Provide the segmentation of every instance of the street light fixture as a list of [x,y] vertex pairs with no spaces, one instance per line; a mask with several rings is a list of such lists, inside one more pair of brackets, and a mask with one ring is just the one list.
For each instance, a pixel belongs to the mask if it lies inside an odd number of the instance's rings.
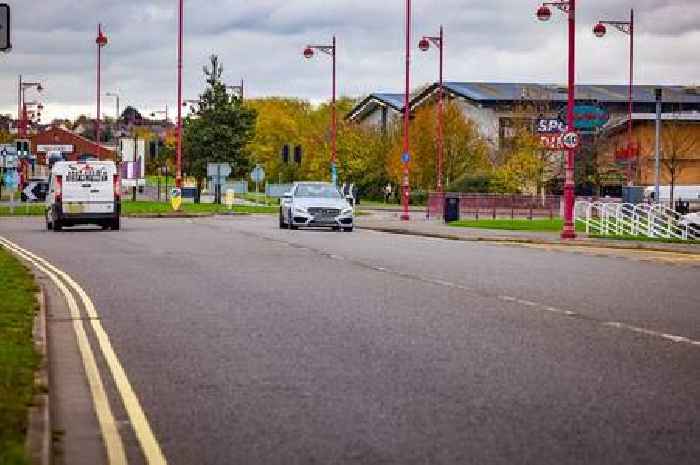
[[114,97],[116,100],[116,106],[115,110],[116,112],[115,121],[118,121],[120,118],[120,98],[119,94],[111,92],[108,92],[104,95],[110,97]]
[[98,34],[95,40],[97,47],[97,106],[96,125],[95,129],[96,133],[96,143],[100,144],[100,112],[101,92],[100,88],[101,82],[101,49],[107,45],[108,41],[107,37],[103,33],[101,27],[101,22],[98,25]]
[[332,93],[331,116],[331,180],[334,185],[337,184],[337,169],[336,165],[337,157],[337,126],[336,103],[336,54],[337,48],[335,35],[333,36],[331,45],[309,45],[304,49],[303,54],[306,59],[310,59],[314,57],[316,49],[332,57]]
[[632,177],[631,161],[638,154],[638,147],[633,142],[633,123],[632,119],[634,98],[633,94],[634,74],[634,10],[630,9],[630,19],[627,21],[617,21],[601,20],[593,27],[593,32],[596,37],[601,38],[605,36],[607,32],[606,25],[612,26],[630,37],[629,66],[629,92],[628,115],[628,134],[627,147],[618,153],[628,161],[628,183],[633,182]]
[[438,100],[438,147],[436,168],[437,186],[437,193],[444,193],[443,179],[444,143],[444,107],[443,64],[444,64],[443,55],[444,33],[442,25],[438,36],[424,36],[419,42],[419,49],[424,52],[429,51],[431,43],[438,48],[439,54],[439,77]]
[[[552,15],[551,7],[555,7],[568,15],[569,52],[568,57],[568,94],[567,117],[567,132],[575,131],[574,109],[575,105],[575,8],[576,0],[564,0],[566,1],[549,2],[542,4],[538,9],[536,15],[540,21],[548,21]],[[576,239],[573,215],[574,211],[575,195],[574,168],[576,148],[567,148],[566,153],[566,175],[564,189],[565,198],[564,223],[561,239]]]
[[25,104],[26,92],[29,89],[34,89],[40,94],[44,89],[40,82],[22,82],[22,75],[19,76],[18,109],[18,137],[26,137],[26,129],[27,121]]

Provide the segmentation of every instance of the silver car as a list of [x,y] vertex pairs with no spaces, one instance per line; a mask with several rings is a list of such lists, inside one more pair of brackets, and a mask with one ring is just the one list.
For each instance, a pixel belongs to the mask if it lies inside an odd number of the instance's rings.
[[348,200],[343,197],[336,186],[330,183],[316,182],[300,182],[294,184],[292,190],[284,195],[281,202],[279,217],[279,225],[282,229],[286,228],[295,229],[299,227],[330,227],[335,230],[353,231],[354,221],[353,209]]

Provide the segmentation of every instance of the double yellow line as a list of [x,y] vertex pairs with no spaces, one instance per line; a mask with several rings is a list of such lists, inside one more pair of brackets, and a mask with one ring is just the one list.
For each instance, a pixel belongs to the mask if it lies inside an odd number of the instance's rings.
[[19,257],[30,263],[47,276],[56,286],[65,298],[68,305],[96,413],[106,450],[109,465],[124,465],[128,464],[122,439],[111,408],[97,364],[84,327],[78,304],[71,290],[77,295],[82,303],[86,316],[90,321],[100,350],[113,379],[145,458],[148,465],[166,465],[167,461],[158,443],[137,397],[101,323],[93,302],[83,289],[67,274],[54,266],[44,259],[0,236],[0,244]]

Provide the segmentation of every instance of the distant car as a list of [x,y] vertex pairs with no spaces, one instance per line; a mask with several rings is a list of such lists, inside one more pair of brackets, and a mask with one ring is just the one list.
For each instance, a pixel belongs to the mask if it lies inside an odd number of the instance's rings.
[[49,192],[46,203],[46,226],[48,230],[60,231],[64,227],[88,224],[94,224],[100,226],[104,229],[110,228],[114,230],[120,229],[121,194],[120,189],[120,179],[114,162],[107,161],[72,162],[60,161],[55,163],[51,171],[49,182]]
[[294,184],[292,190],[284,195],[281,202],[279,217],[279,225],[282,229],[287,228],[296,229],[300,227],[329,227],[335,230],[353,231],[354,225],[354,218],[353,209],[347,199],[343,197],[336,186],[330,183],[318,182],[300,182]]

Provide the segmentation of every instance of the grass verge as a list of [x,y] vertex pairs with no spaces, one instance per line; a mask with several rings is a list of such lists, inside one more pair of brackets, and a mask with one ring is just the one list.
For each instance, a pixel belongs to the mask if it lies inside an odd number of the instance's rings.
[[[270,206],[260,206],[238,205],[234,206],[233,210],[229,210],[225,205],[211,204],[205,204],[183,203],[180,211],[190,214],[208,214],[227,213],[232,211],[236,213],[255,213],[272,214],[278,212],[278,207]],[[129,201],[122,201],[122,215],[152,215],[174,213],[169,203],[142,201],[133,202]]]
[[[122,214],[126,216],[132,215],[136,216],[141,215],[152,215],[174,213],[169,203],[159,202],[139,201],[135,202],[127,201],[122,201]],[[44,216],[45,206],[42,202],[41,204],[31,204],[16,206],[11,214],[9,206],[0,206],[0,217],[15,216]],[[225,205],[209,204],[199,204],[183,203],[182,208],[182,212],[190,214],[206,214],[227,213],[231,211]],[[278,206],[235,205],[232,211],[236,213],[263,214],[273,214],[278,212]]]
[[[559,219],[535,219],[531,220],[525,219],[485,219],[481,220],[463,220],[450,223],[449,226],[497,230],[521,231],[544,232],[557,232],[562,230],[563,226],[563,220]],[[580,225],[576,226],[577,231],[585,232],[585,228]]]
[[34,348],[32,334],[33,320],[37,305],[35,297],[36,287],[32,276],[21,263],[0,246],[0,287],[2,294],[0,301],[0,465],[24,465],[29,463],[25,453],[25,438],[27,426],[28,410],[34,394],[34,373],[39,363],[39,357]]

